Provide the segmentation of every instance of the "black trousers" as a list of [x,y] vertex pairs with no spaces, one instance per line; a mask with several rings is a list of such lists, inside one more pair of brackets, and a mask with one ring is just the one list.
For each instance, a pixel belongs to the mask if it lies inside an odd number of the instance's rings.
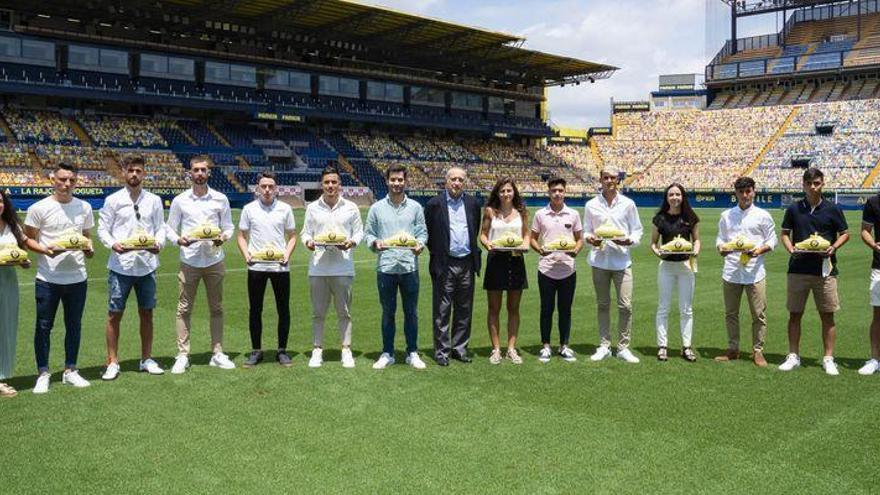
[[560,280],[550,278],[539,272],[538,277],[539,290],[541,303],[540,316],[540,327],[542,344],[549,344],[554,310],[558,308],[558,325],[560,340],[560,345],[568,345],[571,328],[571,312],[576,286],[576,273]]
[[460,259],[450,258],[447,270],[438,277],[432,276],[432,296],[433,302],[432,309],[434,352],[435,358],[449,358],[451,353],[460,356],[466,355],[471,332],[471,326],[475,273],[473,269],[473,263],[470,257]]
[[262,349],[262,314],[264,297],[267,284],[271,280],[278,316],[278,349],[286,349],[288,340],[290,324],[290,311],[289,307],[290,289],[290,279],[289,272],[264,272],[252,270],[248,270],[248,294],[250,306],[249,313],[249,325],[252,348],[256,350]]

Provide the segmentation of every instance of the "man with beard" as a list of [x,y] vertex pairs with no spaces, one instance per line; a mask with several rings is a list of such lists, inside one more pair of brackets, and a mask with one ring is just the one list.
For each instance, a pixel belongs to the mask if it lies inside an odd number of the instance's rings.
[[[125,180],[125,187],[107,197],[99,214],[98,235],[100,242],[111,251],[108,261],[108,293],[109,297],[106,336],[108,355],[106,372],[102,375],[102,380],[115,380],[120,372],[117,353],[121,322],[128,297],[133,288],[137,297],[141,342],[141,358],[138,370],[154,375],[161,375],[165,371],[152,359],[153,327],[153,310],[156,305],[156,271],[159,265],[158,252],[165,242],[164,214],[161,200],[158,196],[143,189],[142,184],[145,174],[145,163],[141,156],[125,158],[122,168]],[[130,250],[125,242],[133,237],[142,237],[145,245]]]
[[[201,155],[191,158],[189,172],[193,186],[173,199],[169,213],[167,235],[170,241],[180,245],[179,298],[177,313],[177,336],[178,354],[171,370],[172,374],[183,374],[189,366],[191,317],[199,282],[204,280],[209,304],[212,351],[210,366],[225,369],[232,369],[236,366],[223,351],[222,346],[224,317],[222,303],[225,269],[223,243],[231,238],[234,229],[229,200],[224,194],[211,188],[207,184],[213,164],[209,156]],[[193,230],[206,228],[219,229],[221,234],[213,240],[201,240],[193,236]]]

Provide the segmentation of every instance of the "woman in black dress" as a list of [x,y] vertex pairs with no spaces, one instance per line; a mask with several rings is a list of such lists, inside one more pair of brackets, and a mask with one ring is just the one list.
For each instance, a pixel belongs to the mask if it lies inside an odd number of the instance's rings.
[[[501,178],[496,183],[490,195],[483,215],[480,240],[488,251],[486,270],[484,276],[484,288],[488,296],[488,306],[487,323],[493,348],[489,363],[498,364],[502,361],[499,331],[500,314],[503,292],[507,290],[508,332],[508,341],[506,357],[516,364],[521,364],[522,360],[515,348],[520,319],[519,308],[522,290],[528,287],[523,255],[528,249],[530,241],[530,232],[528,226],[528,213],[513,178]],[[519,245],[506,246],[514,242],[504,243],[506,247],[500,247],[500,239],[519,239]]]

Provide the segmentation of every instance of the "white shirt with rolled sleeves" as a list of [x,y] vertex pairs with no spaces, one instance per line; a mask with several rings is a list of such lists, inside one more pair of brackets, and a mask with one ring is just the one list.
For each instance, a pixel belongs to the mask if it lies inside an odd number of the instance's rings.
[[354,203],[341,197],[332,208],[325,203],[322,197],[307,206],[301,237],[302,243],[313,242],[315,237],[327,231],[332,227],[339,229],[355,245],[350,250],[344,250],[331,246],[323,247],[317,246],[312,254],[309,266],[309,276],[354,276],[353,253],[355,246],[360,243],[364,234],[360,211]]
[[[775,223],[768,211],[753,205],[744,210],[737,206],[724,211],[720,217],[716,242],[717,248],[741,235],[755,243],[757,247],[766,246],[773,250],[778,243],[775,231]],[[732,253],[725,256],[722,272],[722,279],[731,283],[747,285],[758,283],[766,277],[766,272],[764,264],[764,255],[751,258],[747,264],[740,263],[740,253]]]
[[[226,240],[231,239],[234,231],[229,200],[225,195],[208,187],[208,192],[200,198],[194,194],[193,189],[188,189],[174,198],[172,202],[167,223],[167,237],[169,241],[176,244],[182,235],[188,235],[191,230],[205,223],[218,226]],[[180,246],[180,261],[188,265],[197,268],[203,268],[215,265],[225,258],[224,248],[214,246],[213,242],[194,242],[188,246]]]
[[[110,250],[107,269],[126,276],[141,277],[153,272],[159,267],[159,256],[145,250],[134,250],[120,254],[113,251],[112,246],[129,238],[140,228],[153,237],[160,248],[165,245],[166,233],[162,200],[155,194],[142,190],[138,198],[133,202],[127,189],[123,188],[107,197],[99,213],[98,238],[103,245]],[[134,205],[139,208],[135,211]]]
[[635,203],[631,200],[618,192],[610,205],[601,194],[586,202],[583,222],[584,236],[594,235],[595,230],[609,220],[618,228],[627,233],[626,237],[632,241],[631,246],[623,246],[610,241],[604,242],[602,249],[591,247],[588,259],[590,265],[597,268],[614,271],[624,270],[632,264],[630,249],[638,246],[643,233],[643,229]]
[[[260,251],[272,244],[282,251],[286,251],[287,241],[286,232],[295,230],[296,224],[291,207],[282,201],[274,200],[270,206],[265,206],[260,198],[243,207],[239,223],[239,231],[248,232],[248,251],[252,253]],[[289,266],[278,263],[255,263],[247,270],[266,272],[289,272]]]
[[[91,230],[94,226],[93,211],[89,203],[74,197],[67,203],[59,203],[52,195],[35,203],[28,208],[24,224],[40,231],[39,243],[50,248],[62,240],[62,236],[69,231],[80,233]],[[67,251],[59,254],[53,258],[41,254],[37,260],[37,279],[50,283],[64,285],[79,283],[88,279],[85,263],[85,254],[81,251]]]

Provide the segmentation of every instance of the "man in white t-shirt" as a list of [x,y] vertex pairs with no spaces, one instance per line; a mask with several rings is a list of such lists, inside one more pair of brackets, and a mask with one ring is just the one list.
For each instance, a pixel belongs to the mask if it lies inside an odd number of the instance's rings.
[[[141,358],[138,370],[159,376],[165,372],[152,357],[153,331],[153,310],[156,305],[156,271],[159,265],[158,252],[165,242],[165,225],[162,198],[143,189],[142,182],[145,176],[145,164],[142,157],[130,156],[124,160],[122,170],[125,181],[125,187],[107,197],[99,213],[98,238],[104,246],[111,250],[108,260],[108,317],[106,333],[108,356],[106,369],[101,379],[110,381],[116,379],[121,371],[117,355],[121,321],[124,313],[127,300],[133,288],[137,297],[141,342]],[[141,238],[152,243],[136,249],[125,241]]]
[[[76,367],[81,337],[81,323],[87,295],[87,276],[85,259],[94,256],[90,230],[94,227],[92,208],[88,203],[73,196],[79,171],[69,164],[59,162],[52,175],[54,194],[35,203],[28,209],[24,224],[27,237],[38,242],[28,244],[34,251],[42,255],[38,257],[35,287],[36,313],[35,337],[34,341],[38,376],[33,392],[39,394],[48,392],[50,379],[49,366],[50,337],[59,303],[63,306],[66,333],[65,340],[65,369],[61,382],[77,388],[89,387],[90,383],[79,375]],[[69,250],[60,249],[60,245],[67,245]]]
[[[171,370],[171,374],[183,374],[189,366],[191,318],[195,298],[200,281],[204,281],[210,313],[210,328],[212,347],[212,356],[209,365],[223,369],[232,369],[236,366],[222,350],[224,316],[222,303],[225,272],[225,254],[222,246],[226,240],[230,239],[234,231],[229,200],[224,194],[209,187],[208,180],[213,163],[209,156],[202,155],[191,158],[189,172],[193,187],[176,196],[172,201],[167,223],[167,234],[169,241],[180,245],[179,298],[177,313],[177,336],[178,354]],[[219,229],[220,235],[214,240],[199,240],[194,230]]]
[[[249,329],[253,349],[242,366],[247,368],[255,366],[263,360],[262,343],[262,315],[264,296],[267,284],[271,280],[278,316],[278,350],[275,358],[281,366],[288,367],[293,363],[286,349],[290,326],[290,278],[288,262],[297,242],[295,221],[291,207],[277,199],[278,192],[275,173],[263,171],[255,192],[259,198],[244,207],[240,216],[237,244],[248,265]],[[267,254],[269,250],[283,256],[279,262],[260,260],[260,253]]]
[[[341,197],[340,174],[334,166],[328,166],[322,172],[321,179],[323,195],[307,207],[301,236],[306,248],[313,252],[309,266],[310,294],[313,308],[312,325],[314,347],[309,362],[309,367],[316,368],[323,364],[324,321],[332,297],[335,303],[341,342],[341,360],[344,368],[355,368],[355,361],[350,347],[352,327],[350,310],[354,272],[352,252],[364,235],[360,211],[354,203]],[[327,236],[333,232],[338,240],[340,233],[345,239],[341,242],[333,243]]]

